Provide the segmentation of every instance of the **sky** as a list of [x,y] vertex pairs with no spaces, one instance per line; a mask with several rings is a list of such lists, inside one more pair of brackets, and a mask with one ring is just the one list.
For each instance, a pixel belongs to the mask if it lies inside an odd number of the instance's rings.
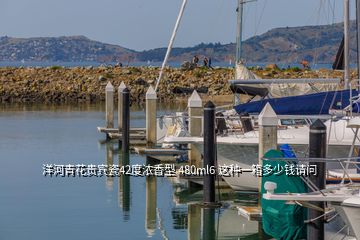
[[[0,35],[15,37],[54,37],[59,36],[82,35],[94,40],[118,45],[135,50],[144,50],[167,46],[181,5],[183,0],[0,0]],[[343,0],[246,0],[251,2],[245,3],[244,18],[244,39],[263,33],[273,28],[278,27],[329,24],[343,21]],[[227,43],[235,41],[236,27],[236,11],[237,0],[189,0],[174,45],[180,47],[193,46],[202,42],[207,43],[214,42]],[[351,18],[355,18],[354,0],[350,0],[352,4]]]

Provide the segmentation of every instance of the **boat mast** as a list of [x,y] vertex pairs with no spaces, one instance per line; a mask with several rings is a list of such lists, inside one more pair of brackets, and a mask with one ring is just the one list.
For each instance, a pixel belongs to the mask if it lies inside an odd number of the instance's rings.
[[[243,0],[238,0],[237,9],[237,20],[236,39],[236,49],[235,68],[235,79],[237,79],[240,77],[238,73],[238,68],[237,66],[241,64],[242,37],[243,23],[243,4],[244,4]],[[240,102],[240,95],[236,93],[234,95],[234,105],[239,104]]]
[[348,89],[349,87],[349,0],[344,0],[344,77],[345,89]]
[[159,76],[156,82],[155,91],[156,93],[159,84],[162,78],[163,72],[167,63],[176,35],[177,32],[185,9],[186,3],[187,5],[187,0],[183,0],[182,6],[181,6],[176,23],[170,40],[165,57],[160,70]]
[[357,58],[358,76],[358,89],[360,92],[360,52],[359,54],[360,48],[360,0],[356,0],[356,16],[357,34]]
[[241,63],[242,43],[242,38],[243,20],[243,0],[238,0],[237,13],[237,25],[236,44],[236,57],[235,64],[239,64]]

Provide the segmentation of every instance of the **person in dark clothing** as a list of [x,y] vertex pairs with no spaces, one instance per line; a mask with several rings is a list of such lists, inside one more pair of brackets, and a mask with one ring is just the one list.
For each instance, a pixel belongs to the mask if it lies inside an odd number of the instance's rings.
[[210,57],[208,60],[208,67],[212,69],[213,69],[212,65],[211,67],[212,61]]
[[197,55],[196,54],[193,58],[193,63],[196,64],[196,67],[199,61],[199,59]]
[[204,65],[204,67],[208,67],[208,65],[209,61],[207,57],[205,57],[203,61]]

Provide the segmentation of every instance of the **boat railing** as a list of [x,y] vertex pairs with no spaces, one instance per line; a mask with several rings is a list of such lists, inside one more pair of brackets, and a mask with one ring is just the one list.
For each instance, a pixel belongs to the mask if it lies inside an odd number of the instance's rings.
[[[350,185],[354,185],[355,183],[360,181],[360,157],[354,157],[332,158],[319,158],[299,157],[294,158],[261,158],[264,160],[280,161],[284,161],[288,164],[295,164],[300,165],[306,163],[338,163],[341,168],[339,169],[327,169],[326,172],[328,178],[337,179],[341,182],[339,186]],[[324,190],[319,189],[306,177],[301,176],[302,179],[308,186],[311,189],[315,192],[319,192],[323,193]],[[356,172],[355,174],[350,172],[351,170]]]
[[[218,134],[223,136],[230,134],[235,137],[243,137],[244,133],[242,125],[242,121],[246,120],[250,120],[252,125],[255,130],[258,129],[257,120],[258,122],[258,115],[242,116],[237,114],[235,115],[231,115],[215,116],[216,121],[224,120],[226,124],[227,130],[218,132]],[[319,119],[324,120],[330,120],[328,119],[336,120],[339,116],[329,115],[282,115],[278,115],[279,123],[279,130],[287,129],[290,126],[310,126],[314,120]],[[190,119],[200,119],[203,123],[203,116],[189,116],[184,114],[178,115],[172,114],[174,115],[166,115],[158,116],[157,118],[162,120],[167,118],[168,119],[172,119],[173,124],[181,127],[182,132],[186,132],[187,135],[190,136],[188,129],[188,123]],[[289,120],[291,121],[286,124],[282,121]],[[304,121],[301,124],[298,120]]]

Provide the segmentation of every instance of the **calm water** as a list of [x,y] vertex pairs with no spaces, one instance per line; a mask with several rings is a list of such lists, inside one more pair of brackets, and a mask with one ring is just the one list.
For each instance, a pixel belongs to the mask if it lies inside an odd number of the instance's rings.
[[[237,211],[230,206],[231,201],[226,202],[221,210],[205,211],[195,205],[187,204],[201,199],[201,191],[190,193],[185,189],[175,186],[166,178],[122,177],[117,178],[95,177],[88,178],[72,177],[43,177],[42,172],[42,165],[47,163],[58,164],[121,164],[124,159],[117,152],[117,144],[103,144],[104,136],[96,131],[96,126],[104,126],[103,106],[28,106],[16,105],[8,106],[0,105],[0,157],[1,163],[0,174],[1,178],[0,185],[0,239],[148,239],[199,239],[202,235],[220,239],[259,239],[258,222],[249,222],[237,215]],[[144,127],[144,112],[140,109],[133,109],[132,114],[131,127]],[[137,155],[130,155],[130,164],[145,164],[146,158]],[[181,110],[171,106],[162,111]],[[256,200],[251,196],[240,196],[247,199]],[[228,196],[232,197],[231,191]]]

